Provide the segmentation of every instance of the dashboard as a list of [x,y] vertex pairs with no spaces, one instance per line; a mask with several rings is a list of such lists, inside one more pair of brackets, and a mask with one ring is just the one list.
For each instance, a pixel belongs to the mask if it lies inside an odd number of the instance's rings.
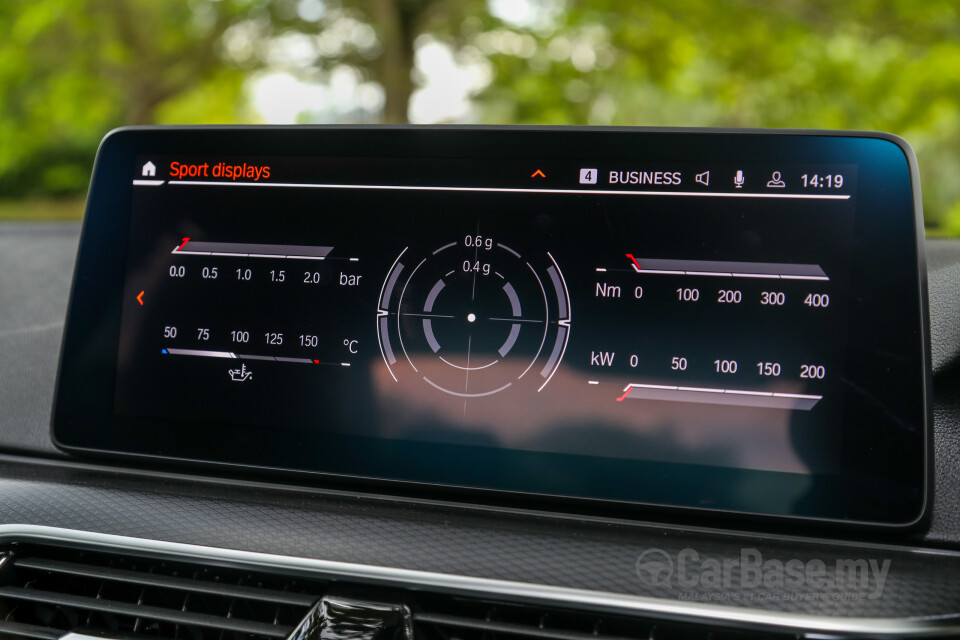
[[[391,571],[413,571],[434,588],[455,576],[521,599],[536,598],[719,620],[775,621],[783,615],[812,629],[904,636],[897,620],[952,618],[960,606],[956,472],[960,408],[952,365],[960,348],[955,328],[960,249],[954,242],[924,242],[914,159],[899,140],[872,134],[672,131],[285,129],[129,129],[107,138],[95,169],[82,236],[72,227],[0,229],[0,266],[23,282],[3,289],[0,338],[11,356],[0,373],[4,539],[57,539],[69,544],[126,545],[150,554],[190,553],[228,560],[315,559],[323,571],[381,580]],[[744,555],[806,568],[851,558],[877,561],[866,590],[807,584],[723,588],[648,580],[649,561],[689,559],[693,550],[699,568]],[[59,323],[67,312],[50,433]],[[75,281],[67,296],[73,248],[79,245]],[[60,302],[33,300],[38,287]]]

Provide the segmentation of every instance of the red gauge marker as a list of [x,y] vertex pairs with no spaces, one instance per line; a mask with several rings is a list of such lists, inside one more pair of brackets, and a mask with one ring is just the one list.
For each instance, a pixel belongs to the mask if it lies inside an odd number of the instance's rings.
[[315,364],[319,364],[319,360],[314,359],[313,361]]
[[638,271],[642,270],[639,264],[633,255],[628,253],[626,256],[628,258],[632,261]]
[[185,245],[190,241],[189,237],[182,239],[182,244],[177,247],[177,251],[178,251],[182,250]]

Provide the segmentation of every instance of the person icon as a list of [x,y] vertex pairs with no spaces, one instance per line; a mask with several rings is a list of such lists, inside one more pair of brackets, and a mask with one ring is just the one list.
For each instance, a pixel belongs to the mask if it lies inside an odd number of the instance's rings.
[[771,178],[768,182],[766,186],[769,188],[783,188],[786,186],[784,181],[781,178],[781,172],[777,171],[774,171]]

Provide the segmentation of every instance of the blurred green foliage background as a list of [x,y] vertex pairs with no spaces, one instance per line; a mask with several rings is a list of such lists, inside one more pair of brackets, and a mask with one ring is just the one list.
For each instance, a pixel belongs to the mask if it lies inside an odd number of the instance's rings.
[[920,162],[927,229],[930,234],[960,236],[960,5],[954,0],[659,0],[630,2],[603,0],[5,0],[0,5],[0,218],[47,219],[78,217],[97,144],[110,128],[128,124],[380,122],[588,124],[867,129],[900,134],[915,147]]

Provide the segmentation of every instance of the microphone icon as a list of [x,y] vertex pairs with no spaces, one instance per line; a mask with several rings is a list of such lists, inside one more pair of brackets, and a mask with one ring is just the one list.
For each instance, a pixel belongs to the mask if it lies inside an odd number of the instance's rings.
[[744,176],[742,170],[738,170],[734,178],[735,188],[740,189],[743,185],[745,181]]

